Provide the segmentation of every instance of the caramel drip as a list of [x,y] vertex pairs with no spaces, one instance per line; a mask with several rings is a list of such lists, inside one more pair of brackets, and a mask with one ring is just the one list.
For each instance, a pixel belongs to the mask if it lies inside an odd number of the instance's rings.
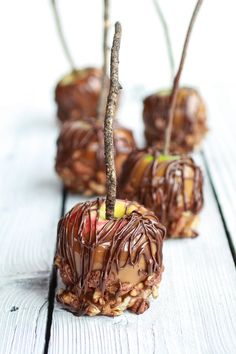
[[[132,153],[123,166],[123,170],[120,182],[120,191],[117,196],[121,198],[125,196],[129,199],[137,201],[154,211],[158,218],[168,229],[171,223],[180,217],[181,213],[185,211],[190,211],[196,215],[201,209],[203,205],[203,178],[201,170],[194,162],[192,158],[186,156],[182,156],[176,160],[160,162],[159,163],[157,157],[161,154],[154,149],[140,150]],[[134,184],[135,174],[135,170],[141,162],[141,159],[148,155],[152,156],[153,160],[145,170],[139,181],[138,186]],[[193,183],[192,191],[190,195],[186,193],[186,184],[189,181]],[[186,167],[192,171],[191,176],[186,176]]]
[[[117,273],[128,265],[133,266],[139,262],[141,257],[144,257],[147,268],[147,273],[150,274],[160,270],[162,266],[162,249],[163,239],[165,235],[165,227],[160,223],[153,213],[147,210],[143,213],[140,212],[139,208],[130,214],[119,219],[105,220],[101,226],[99,218],[99,210],[105,199],[98,199],[95,201],[82,203],[75,206],[65,217],[61,219],[58,225],[58,238],[57,255],[65,262],[69,264],[73,277],[73,283],[76,287],[77,295],[82,297],[88,291],[88,280],[93,270],[93,265],[94,255],[98,247],[103,247],[104,251],[104,256],[101,269],[99,283],[99,289],[104,293],[106,286],[106,282],[110,275],[112,270],[116,269]],[[76,269],[75,253],[79,258],[79,265]],[[127,201],[126,211],[129,205]],[[124,260],[124,254],[127,256]]]

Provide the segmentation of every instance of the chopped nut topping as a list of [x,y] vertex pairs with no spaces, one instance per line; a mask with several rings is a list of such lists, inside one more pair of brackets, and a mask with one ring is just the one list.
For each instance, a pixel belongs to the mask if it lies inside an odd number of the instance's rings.
[[86,312],[86,314],[89,316],[94,316],[100,313],[101,312],[98,307],[92,304],[91,304],[87,307]]
[[147,299],[138,298],[132,307],[130,307],[130,310],[135,313],[137,314],[141,314],[146,311],[149,307],[149,303]]
[[97,288],[99,286],[100,272],[101,271],[96,270],[98,271],[95,271],[91,272],[91,274],[88,280],[88,287],[91,288]]

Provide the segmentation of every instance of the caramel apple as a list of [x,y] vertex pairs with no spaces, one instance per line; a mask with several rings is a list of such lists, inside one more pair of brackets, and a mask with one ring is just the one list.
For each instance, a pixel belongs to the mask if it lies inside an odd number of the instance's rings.
[[[56,163],[55,167],[58,174],[61,178],[66,188],[72,191],[84,194],[88,196],[93,195],[105,195],[106,191],[106,182],[105,171],[104,154],[103,123],[92,119],[87,119],[87,121],[82,121],[68,122],[63,124],[57,143],[57,150]],[[131,131],[116,124],[114,131],[115,162],[117,174],[119,176],[124,162],[128,156],[134,149],[136,145]]]
[[203,179],[202,174],[200,169],[189,156],[171,155],[169,151],[173,140],[171,131],[175,131],[174,119],[178,110],[178,104],[179,82],[185,59],[192,28],[203,0],[198,0],[189,24],[178,70],[174,80],[171,92],[161,92],[164,99],[168,94],[168,106],[164,136],[163,153],[159,153],[155,148],[148,150],[137,151],[130,155],[124,166],[120,182],[119,190],[118,194],[120,198],[127,197],[138,201],[154,211],[167,228],[167,237],[193,237],[197,235],[195,228],[198,220],[198,214],[203,205],[203,193],[202,189]]
[[163,240],[165,235],[165,228],[158,220],[154,213],[135,202],[116,199],[116,183],[115,162],[113,148],[113,122],[118,94],[121,87],[119,83],[118,74],[119,53],[121,34],[121,25],[117,22],[115,26],[115,33],[111,53],[111,83],[107,102],[104,126],[104,136],[107,194],[106,198],[78,204],[60,220],[58,225],[57,248],[55,263],[59,270],[62,281],[65,287],[57,292],[57,300],[77,315],[85,314],[91,316],[99,315],[114,316],[121,315],[127,308],[137,314],[143,313],[149,306],[149,296],[158,297],[158,288],[163,270],[162,255]]
[[[205,104],[197,90],[189,87],[182,87],[178,89],[176,106],[174,114],[172,136],[171,134],[170,151],[172,152],[177,151],[180,153],[185,153],[190,152],[199,146],[207,131],[206,112]],[[156,146],[160,151],[164,149],[165,132],[168,122],[168,116],[171,90],[163,90],[149,96],[144,99],[143,117],[145,128],[145,135],[148,146]]]
[[193,237],[197,236],[196,228],[198,223],[199,217],[198,215],[203,205],[203,178],[201,170],[195,163],[191,157],[185,156],[164,155],[153,149],[146,149],[133,152],[126,161],[124,165],[120,180],[118,192],[118,197],[137,201],[153,211],[158,218],[167,227],[167,237],[172,238],[189,237]]
[[57,103],[58,108],[57,113],[59,120],[63,122],[68,121],[82,120],[88,117],[96,117],[99,98],[101,88],[102,70],[94,68],[85,68],[83,69],[74,71],[62,78],[56,87],[55,94],[55,99]]
[[[102,108],[104,110],[103,94],[101,95],[101,89],[105,92],[108,87],[108,78],[106,74],[106,62],[101,69],[90,67],[81,69],[77,69],[66,41],[57,6],[56,0],[51,0],[52,9],[59,38],[65,55],[71,68],[70,72],[61,79],[56,86],[55,93],[55,100],[57,104],[57,116],[61,122],[69,121],[82,120],[86,119],[86,117],[97,117]],[[106,25],[104,31],[105,40],[107,40],[108,32],[108,8],[105,6],[104,13],[104,21],[106,21]]]
[[[208,130],[207,123],[207,117],[205,104],[200,94],[195,88],[189,87],[178,87],[176,94],[176,100],[173,118],[173,126],[169,148],[170,152],[188,153],[199,147]],[[161,152],[165,147],[165,134],[168,124],[169,111],[172,99],[172,88],[161,90],[150,95],[143,100],[143,118],[145,129],[145,137],[148,146],[156,146]],[[171,80],[173,83],[175,68],[174,57],[167,22],[158,0],[154,0],[153,2],[163,30],[171,72]],[[179,72],[175,79],[177,85],[183,67],[186,50],[181,59]],[[187,47],[189,35],[192,29],[196,17],[193,13],[193,20],[188,30],[184,47]],[[196,7],[196,12],[199,10]]]
[[155,299],[158,295],[158,288],[163,270],[162,255],[162,248],[165,229],[152,212],[134,202],[116,200],[113,220],[107,220],[105,214],[105,202],[102,198],[95,201],[78,204],[58,223],[58,244],[56,258],[56,264],[59,269],[62,281],[65,285],[65,289],[60,289],[57,295],[57,300],[74,312],[79,315],[85,314],[92,316],[99,314],[110,316],[116,316],[122,314],[127,308],[137,314],[143,313],[149,306],[148,296],[152,295]]
[[[58,141],[58,147],[56,161],[56,170],[64,183],[65,187],[75,192],[82,193],[88,196],[93,195],[105,195],[106,189],[106,182],[104,156],[104,141],[103,137],[104,129],[104,119],[107,95],[107,77],[108,53],[109,47],[107,42],[109,17],[108,15],[109,1],[104,0],[103,42],[103,68],[100,79],[95,80],[91,80],[91,89],[93,81],[102,89],[96,91],[96,99],[92,105],[89,99],[90,91],[86,88],[88,83],[87,78],[91,76],[91,68],[84,72],[78,72],[77,81],[73,89],[74,79],[73,75],[63,80],[58,92],[62,89],[62,97],[64,91],[68,89],[68,97],[65,97],[65,103],[68,102],[67,98],[71,100],[75,99],[72,105],[75,108],[75,104],[83,101],[83,106],[87,108],[83,112],[83,121],[77,121],[81,107],[77,110],[72,110],[71,120],[77,120],[72,122],[68,122],[63,125],[61,131]],[[131,131],[122,127],[116,122],[114,133],[115,165],[118,177],[120,174],[121,168],[129,153],[133,151],[135,147],[135,142]],[[83,86],[82,81],[85,79],[81,99],[77,83]],[[92,118],[85,113],[90,110],[93,110]],[[70,111],[69,106],[66,106],[65,113]],[[114,116],[116,109],[117,103],[114,107]]]

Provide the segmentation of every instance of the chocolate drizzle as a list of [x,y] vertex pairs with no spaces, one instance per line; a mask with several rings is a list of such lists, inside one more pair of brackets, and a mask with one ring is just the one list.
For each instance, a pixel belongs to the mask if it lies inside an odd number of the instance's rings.
[[[190,152],[200,144],[207,131],[206,118],[206,109],[203,100],[197,91],[192,88],[183,87],[178,90],[177,102],[175,112],[171,139],[170,150],[182,153]],[[155,145],[159,150],[163,150],[164,146],[165,131],[167,126],[169,105],[170,101],[170,94],[163,94],[160,92],[146,97],[144,101],[143,118],[145,126],[145,136],[149,146]]]
[[[63,180],[66,187],[74,191],[84,193],[88,195],[97,194],[105,194],[105,175],[103,129],[103,123],[92,118],[87,118],[86,121],[67,122],[63,124],[61,132],[57,142],[56,170]],[[115,151],[115,160],[118,177],[123,163],[127,156],[135,149],[135,142],[131,131],[120,126],[116,123],[114,131]]]
[[[82,203],[75,206],[65,217],[61,219],[58,225],[58,235],[57,256],[63,265],[64,273],[61,272],[62,279],[66,285],[66,290],[72,291],[83,304],[83,298],[89,291],[90,284],[93,273],[98,270],[99,277],[96,281],[96,287],[104,294],[109,282],[112,278],[115,283],[119,282],[119,272],[129,266],[134,267],[139,264],[143,257],[144,263],[144,268],[138,270],[145,274],[144,278],[156,272],[160,274],[162,270],[162,251],[163,239],[165,235],[165,227],[158,220],[153,213],[136,203],[126,202],[126,208],[124,216],[118,219],[106,220],[99,218],[99,211],[105,202],[103,198],[95,201]],[[130,206],[135,206],[136,210],[134,210],[128,215]],[[119,296],[119,286],[115,296]],[[129,282],[133,283],[132,277]]]
[[[199,213],[203,205],[203,178],[201,170],[194,162],[192,158],[185,156],[178,157],[174,160],[159,162],[157,158],[161,155],[156,149],[146,149],[133,152],[129,157],[123,167],[123,171],[121,175],[118,197],[123,198],[124,196],[131,200],[135,200],[153,210],[162,223],[167,227],[167,236],[182,236],[186,236],[185,231],[181,230],[184,234],[178,234],[176,227],[178,223],[186,212],[193,217]],[[191,230],[191,236],[197,236],[196,230]]]

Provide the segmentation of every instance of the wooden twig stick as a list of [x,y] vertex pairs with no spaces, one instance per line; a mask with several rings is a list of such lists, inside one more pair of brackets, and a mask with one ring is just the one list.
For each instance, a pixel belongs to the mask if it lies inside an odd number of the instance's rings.
[[73,60],[66,42],[62,28],[62,27],[59,14],[57,8],[56,4],[56,0],[51,0],[52,7],[56,25],[57,31],[63,48],[65,55],[66,56],[69,63],[72,71],[76,71],[76,68]]
[[186,36],[183,48],[180,62],[178,70],[176,75],[174,79],[172,90],[170,98],[170,103],[168,117],[168,124],[165,133],[165,137],[164,154],[168,154],[169,153],[169,149],[170,143],[173,124],[174,115],[176,104],[179,85],[179,83],[184,64],[186,56],[188,46],[193,27],[198,13],[201,6],[203,2],[203,0],[198,0],[191,18]]
[[114,156],[113,128],[113,122],[116,109],[118,95],[121,88],[122,88],[119,82],[119,53],[121,37],[122,28],[120,23],[116,21],[115,28],[115,33],[113,38],[113,42],[111,51],[110,68],[110,87],[108,96],[107,101],[105,118],[104,127],[104,138],[105,154],[106,176],[107,191],[106,204],[106,219],[110,219],[114,218],[114,210],[116,198],[116,176]]
[[97,110],[97,118],[103,120],[104,118],[106,103],[106,94],[107,96],[106,87],[106,80],[108,68],[109,56],[108,35],[110,23],[109,25],[109,0],[104,0],[104,15],[103,20],[104,18],[103,25],[103,66],[102,70],[101,87]]
[[163,30],[165,38],[168,56],[170,66],[171,74],[171,82],[173,82],[175,71],[175,66],[173,52],[172,46],[170,38],[168,25],[166,21],[165,17],[163,13],[160,5],[159,0],[153,0],[153,2],[160,20]]

